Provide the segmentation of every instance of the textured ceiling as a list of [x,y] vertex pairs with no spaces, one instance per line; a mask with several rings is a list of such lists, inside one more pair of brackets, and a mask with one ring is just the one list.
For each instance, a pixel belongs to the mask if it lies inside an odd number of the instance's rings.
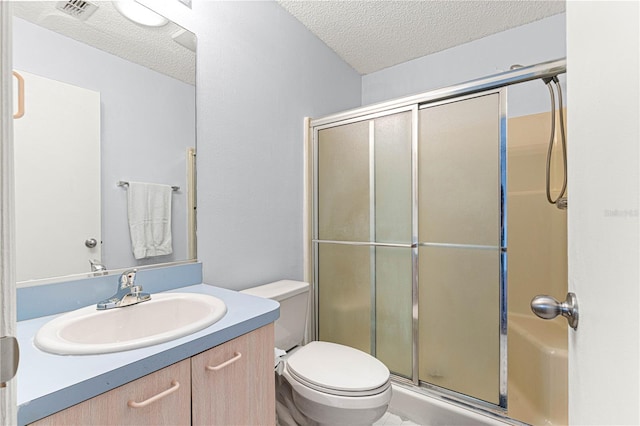
[[195,73],[196,53],[173,41],[172,35],[183,28],[171,22],[164,26],[156,28],[146,27],[134,23],[123,17],[113,6],[111,1],[90,1],[97,6],[97,10],[84,21],[78,19],[56,9],[57,1],[13,1],[13,12],[15,16],[120,57],[191,84],[195,84]]
[[[416,1],[362,0],[323,1],[277,0],[279,4],[295,17],[361,74],[366,74],[556,14],[565,12],[565,0],[536,1],[532,0],[451,0],[447,1],[429,0]],[[170,36],[182,28],[172,23],[160,28],[147,28],[133,23],[122,17],[108,1],[92,1],[99,9],[84,22],[55,9],[56,1],[13,1],[15,15],[31,22],[124,58],[191,84],[195,82],[195,53],[174,42]]]
[[278,0],[279,4],[295,17],[347,62],[360,74],[367,74],[426,55],[430,54],[565,11],[565,0],[536,1],[528,0],[506,1],[501,0],[485,1],[460,1],[456,0],[444,1],[427,0],[417,1],[330,1]]

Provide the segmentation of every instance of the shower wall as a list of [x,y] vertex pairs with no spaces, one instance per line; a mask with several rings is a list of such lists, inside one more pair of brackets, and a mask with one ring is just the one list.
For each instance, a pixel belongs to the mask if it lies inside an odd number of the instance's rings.
[[[567,229],[566,210],[560,210],[546,201],[545,190],[545,172],[551,117],[549,112],[511,118],[508,122],[508,237],[509,256],[508,271],[508,313],[509,416],[530,424],[546,424],[550,425],[567,424],[567,325],[563,318],[545,321],[536,317],[530,310],[530,299],[539,294],[549,294],[563,301],[567,291]],[[555,145],[551,166],[551,185],[553,199],[561,188],[563,174],[560,147]],[[555,142],[559,142],[559,115],[557,115]]]
[[[548,112],[512,118],[508,121],[508,228],[509,263],[508,275],[509,289],[508,302],[509,312],[525,315],[532,315],[530,308],[530,300],[538,294],[547,294],[563,300],[567,290],[567,233],[566,210],[561,210],[547,202],[545,192],[545,170],[551,118]],[[553,152],[551,174],[551,182],[552,194],[554,198],[561,188],[563,172],[559,146],[555,146]],[[559,142],[559,117],[556,116],[556,142]]]

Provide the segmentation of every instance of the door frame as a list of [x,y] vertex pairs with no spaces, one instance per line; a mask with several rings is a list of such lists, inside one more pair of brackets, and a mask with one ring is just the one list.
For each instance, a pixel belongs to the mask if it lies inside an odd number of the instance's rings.
[[[16,295],[15,272],[14,218],[13,203],[14,198],[13,165],[13,145],[12,46],[12,15],[10,2],[0,1],[0,167],[1,171],[0,176],[0,336],[16,336]],[[17,393],[16,378],[8,381],[5,388],[0,388],[0,424],[17,424]],[[0,359],[1,364],[11,360]]]

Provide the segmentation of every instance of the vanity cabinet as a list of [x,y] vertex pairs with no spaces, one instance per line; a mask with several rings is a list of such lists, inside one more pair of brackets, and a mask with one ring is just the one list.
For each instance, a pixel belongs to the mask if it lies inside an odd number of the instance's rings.
[[32,424],[37,425],[67,426],[72,425],[188,425],[190,421],[191,409],[190,360],[186,359],[100,395],[40,420]]
[[269,324],[204,352],[155,372],[33,423],[35,425],[217,425],[275,425],[275,388],[273,368],[274,324]]
[[193,401],[192,402],[192,425],[275,425],[275,387],[274,364],[274,325],[270,324],[195,356],[191,360]]

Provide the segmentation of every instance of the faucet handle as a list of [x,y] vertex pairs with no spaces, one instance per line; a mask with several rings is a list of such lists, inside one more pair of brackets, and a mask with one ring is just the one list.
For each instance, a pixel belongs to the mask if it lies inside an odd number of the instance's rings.
[[105,272],[105,275],[107,270],[107,269],[105,265],[101,263],[100,262],[99,260],[95,259],[89,259],[90,267],[92,272]]
[[135,278],[137,271],[137,269],[131,269],[133,270],[128,270],[122,273],[121,277],[120,278],[120,287],[123,288],[128,287],[132,287],[134,284]]

